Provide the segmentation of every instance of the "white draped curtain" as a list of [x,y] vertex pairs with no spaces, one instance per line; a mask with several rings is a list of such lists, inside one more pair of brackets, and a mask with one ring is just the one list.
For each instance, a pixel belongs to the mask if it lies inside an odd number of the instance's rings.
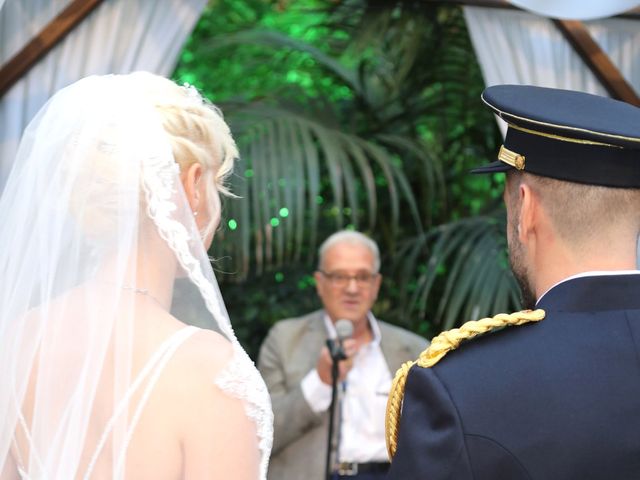
[[[527,84],[548,87],[577,90],[607,96],[606,91],[550,19],[526,12],[491,8],[466,6],[464,10],[465,17],[475,51],[487,86],[498,84]],[[640,21],[616,18],[610,18],[584,22],[591,35],[618,68],[622,75],[636,91],[640,91]]]
[[[207,0],[106,0],[37,64],[0,99],[0,191],[4,185],[12,164],[23,129],[44,103],[59,89],[90,74],[124,73],[139,70],[144,70],[167,76],[171,74],[183,45],[206,5]],[[0,0],[0,64],[4,64],[26,45],[39,31],[68,6],[71,0]]]

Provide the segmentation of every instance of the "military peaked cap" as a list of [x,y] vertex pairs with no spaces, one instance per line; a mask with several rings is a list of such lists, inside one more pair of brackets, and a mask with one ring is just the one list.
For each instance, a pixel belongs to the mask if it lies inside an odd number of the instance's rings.
[[504,172],[515,169],[533,174],[572,182],[613,187],[640,188],[640,108],[613,99],[581,92],[521,85],[499,85],[486,88],[482,95],[482,101],[508,124],[507,135],[495,162],[471,171],[476,173]]

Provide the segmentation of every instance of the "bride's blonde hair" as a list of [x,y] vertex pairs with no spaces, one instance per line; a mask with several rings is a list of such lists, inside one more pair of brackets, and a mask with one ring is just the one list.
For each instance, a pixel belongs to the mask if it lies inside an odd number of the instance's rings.
[[[182,173],[196,162],[203,167],[202,181],[206,182],[207,208],[211,209],[214,204],[214,196],[219,193],[228,196],[233,196],[225,183],[232,172],[234,161],[238,156],[238,149],[220,110],[209,102],[192,86],[181,86],[168,79],[146,72],[136,72],[125,76],[128,87],[141,94],[143,102],[154,109],[171,148],[174,159]],[[86,234],[94,238],[99,238],[109,234],[116,226],[113,208],[122,208],[116,198],[125,188],[140,192],[139,185],[133,184],[124,177],[127,169],[113,163],[112,150],[116,149],[122,132],[117,127],[112,133],[106,121],[96,138],[88,160],[85,156],[80,168],[83,172],[71,192],[70,207]],[[212,220],[199,234],[204,238],[213,232],[217,212],[210,212]],[[116,123],[119,117],[127,115],[126,106],[117,113]],[[71,151],[75,150],[77,142],[72,141],[67,149]],[[139,198],[143,209],[145,201],[142,194]],[[130,181],[138,177],[132,172]]]
[[142,72],[134,74],[142,76],[148,94],[152,103],[161,116],[162,126],[169,136],[175,159],[183,172],[196,162],[201,164],[205,169],[212,171],[215,186],[219,192],[225,195],[232,195],[224,182],[232,172],[234,160],[238,157],[238,151],[235,143],[219,109],[202,97],[195,87],[187,85],[180,86],[165,78]]
[[[167,79],[149,74],[139,73],[147,77],[149,93],[156,95],[151,101],[160,114],[163,128],[168,134],[172,147],[174,157],[182,173],[195,163],[202,165],[204,172],[203,180],[206,181],[207,203],[208,210],[214,204],[213,197],[217,191],[226,196],[233,196],[225,182],[233,170],[233,164],[238,155],[238,150],[220,110],[201,96],[194,86],[188,85],[179,86]],[[215,227],[215,217],[221,212],[210,212],[212,220],[201,233],[203,238],[210,235]]]

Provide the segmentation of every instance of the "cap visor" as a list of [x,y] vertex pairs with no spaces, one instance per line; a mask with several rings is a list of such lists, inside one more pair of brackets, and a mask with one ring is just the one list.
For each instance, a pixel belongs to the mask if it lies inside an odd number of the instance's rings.
[[514,168],[507,164],[501,161],[497,160],[485,166],[476,168],[471,170],[470,173],[474,174],[495,173],[502,172],[506,172]]

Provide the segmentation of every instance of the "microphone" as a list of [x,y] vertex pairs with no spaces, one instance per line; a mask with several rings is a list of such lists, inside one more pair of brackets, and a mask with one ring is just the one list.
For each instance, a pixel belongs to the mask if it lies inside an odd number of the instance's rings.
[[349,338],[353,335],[354,327],[352,321],[345,319],[340,319],[336,322],[335,326],[339,343]]
[[329,424],[326,455],[325,476],[325,480],[331,480],[332,476],[331,460],[334,444],[333,445],[334,427],[340,428],[340,425],[334,425],[337,396],[338,362],[347,358],[343,348],[343,341],[351,337],[354,330],[353,324],[350,320],[344,319],[340,319],[335,322],[335,327],[337,335],[337,340],[327,339],[326,343],[332,359],[332,367],[331,371],[332,377],[332,393],[331,402],[329,410]]
[[332,341],[328,342],[331,355],[334,362],[346,359],[345,353],[343,349],[343,341],[352,337],[354,329],[353,324],[350,320],[344,319],[340,319],[335,322],[335,327],[337,335],[337,341]]

